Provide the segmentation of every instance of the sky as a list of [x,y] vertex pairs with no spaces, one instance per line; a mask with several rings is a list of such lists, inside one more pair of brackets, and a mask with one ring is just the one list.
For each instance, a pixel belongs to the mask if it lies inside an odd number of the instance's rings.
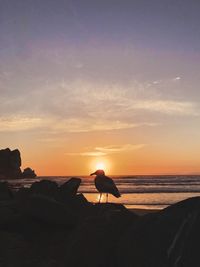
[[100,0],[0,0],[0,148],[20,148],[22,159],[22,167],[32,166],[38,175],[87,175],[95,170],[97,163],[103,163],[108,174],[195,174],[200,173],[200,87],[200,2],[195,0]]

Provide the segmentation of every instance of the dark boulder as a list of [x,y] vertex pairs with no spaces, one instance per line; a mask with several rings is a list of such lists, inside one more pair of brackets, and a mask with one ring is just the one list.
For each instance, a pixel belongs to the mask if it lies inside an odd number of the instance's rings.
[[6,182],[0,182],[0,201],[5,200],[9,200],[13,198],[13,194],[9,187],[9,184]]
[[199,250],[200,244],[200,197],[192,197],[194,198],[187,199],[177,203],[169,207],[162,211],[162,215],[164,215],[166,219],[170,216],[180,224],[177,229],[173,235],[173,238],[171,242],[167,252],[170,266],[179,266],[184,267],[191,266],[195,267],[200,266]]
[[13,225],[14,226],[19,220],[20,215],[18,211],[15,206],[13,201],[8,201],[6,202],[0,202],[0,228],[4,228],[4,229],[11,225]]
[[59,195],[61,200],[63,201],[67,200],[72,197],[74,197],[77,193],[79,187],[81,183],[81,179],[76,177],[73,177],[66,182],[60,186],[59,191]]
[[1,235],[0,242],[0,265],[3,267],[13,266],[14,267],[26,267],[24,266],[31,267],[36,266],[35,263],[36,265],[35,259],[36,257],[32,255],[32,252],[30,246],[27,241],[28,240],[25,240],[21,234],[16,233],[12,232],[0,231],[0,237]]
[[17,192],[15,194],[15,199],[18,201],[26,201],[26,199],[30,196],[31,190],[30,192],[30,188],[22,187],[20,188],[19,188]]
[[149,267],[153,267],[157,266],[162,267],[187,267],[191,266],[195,267],[200,266],[199,250],[200,242],[200,231],[199,227],[200,223],[200,197],[185,200],[171,206],[159,212],[141,217],[131,228],[130,227],[119,241],[116,260],[116,266],[122,266]]
[[84,219],[85,218],[92,215],[94,212],[95,211],[94,206],[92,203],[88,202],[88,201],[83,194],[78,194],[73,197],[67,199],[69,200],[64,202],[64,204],[69,208],[75,212],[76,212],[77,216],[77,217],[79,220],[79,222],[82,222]]
[[137,221],[137,216],[125,209],[121,209],[118,205],[100,207],[104,204],[99,204],[99,206],[95,209],[91,215],[86,218],[82,222],[73,234],[69,240],[69,244],[66,250],[66,266],[70,266],[77,267],[81,266],[84,267],[111,267],[111,266],[115,267],[114,262],[114,258],[115,252],[119,238],[128,227],[133,224],[136,219]]
[[35,182],[31,185],[30,189],[30,193],[33,194],[38,194],[50,197],[55,199],[57,197],[58,193],[58,184],[56,182],[48,180],[42,180],[38,182]]
[[38,175],[35,174],[35,171],[28,167],[29,168],[25,168],[22,174],[22,178],[34,178]]
[[42,223],[45,223],[55,225],[74,225],[76,222],[76,217],[73,211],[69,209],[64,205],[49,197],[43,195],[35,194],[29,196],[26,200],[27,201],[19,201],[18,204],[18,209],[22,214]]

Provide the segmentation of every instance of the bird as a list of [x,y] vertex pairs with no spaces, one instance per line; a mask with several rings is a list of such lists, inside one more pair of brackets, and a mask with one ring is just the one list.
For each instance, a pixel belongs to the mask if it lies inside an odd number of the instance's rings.
[[97,170],[89,176],[96,175],[95,180],[95,184],[96,188],[99,192],[100,193],[99,204],[101,201],[102,193],[106,193],[106,204],[108,201],[108,193],[109,193],[118,198],[121,196],[121,195],[113,180],[109,177],[105,176],[105,174],[104,170],[99,170],[101,169]]

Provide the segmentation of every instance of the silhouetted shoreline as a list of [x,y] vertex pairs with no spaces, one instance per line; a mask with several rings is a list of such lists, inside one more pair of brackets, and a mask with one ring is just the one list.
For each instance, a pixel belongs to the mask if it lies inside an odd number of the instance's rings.
[[200,266],[199,249],[200,232],[199,228],[200,218],[200,197],[191,198],[177,203],[159,211],[135,209],[134,212],[127,209],[122,205],[110,203],[92,204],[81,194],[77,194],[78,185],[80,181],[76,179],[72,179],[59,187],[55,182],[49,181],[36,182],[29,188],[20,188],[16,193],[10,190],[7,183],[0,183],[0,228],[1,233],[0,246],[0,261],[2,267],[11,266],[29,267],[36,266],[62,267],[67,266],[74,267],[78,266],[93,267],[120,267],[125,266],[147,267]]

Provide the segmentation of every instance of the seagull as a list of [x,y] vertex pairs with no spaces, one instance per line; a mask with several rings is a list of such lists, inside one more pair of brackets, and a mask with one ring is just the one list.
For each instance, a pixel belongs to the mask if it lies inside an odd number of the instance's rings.
[[105,175],[105,174],[104,170],[98,170],[93,173],[89,175],[96,175],[95,180],[95,185],[100,194],[99,203],[100,203],[102,195],[102,193],[106,193],[106,204],[108,201],[108,193],[109,193],[118,198],[121,196],[113,180]]

